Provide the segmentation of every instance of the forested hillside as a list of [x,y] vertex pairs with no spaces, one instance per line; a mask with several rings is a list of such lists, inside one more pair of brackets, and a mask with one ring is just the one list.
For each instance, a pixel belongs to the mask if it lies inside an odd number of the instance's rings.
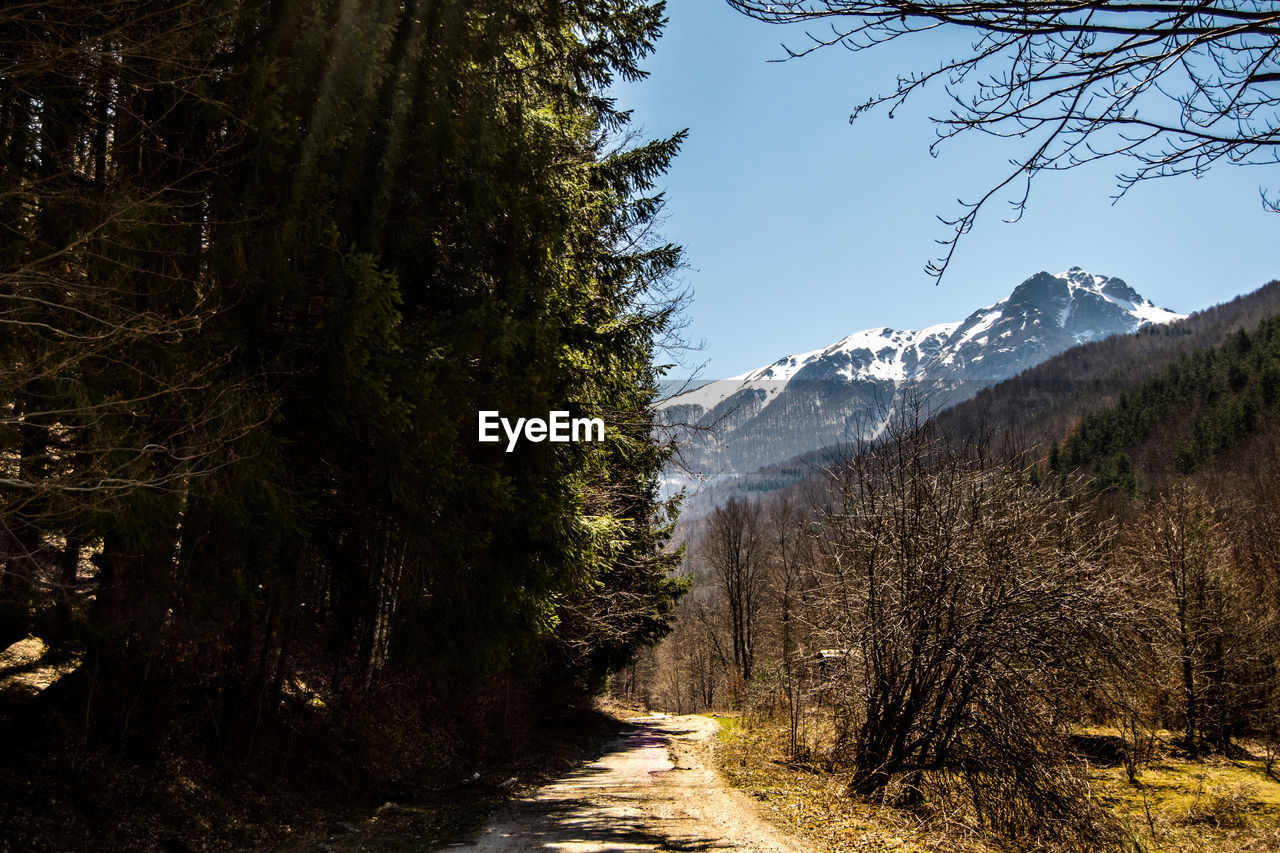
[[[1274,420],[1277,399],[1280,394],[1280,318],[1272,316],[1250,331],[1239,329],[1222,345],[1183,356],[1151,379],[1125,394],[1111,407],[1085,415],[1068,436],[1060,453],[1055,443],[1051,448],[1056,469],[1089,466],[1095,473],[1099,488],[1115,487],[1132,492],[1137,484],[1129,454],[1139,448],[1147,449],[1146,470],[1160,477],[1173,470],[1186,475],[1219,459]],[[1149,448],[1158,441],[1159,449]]]
[[[605,94],[613,79],[634,80],[663,23],[663,4],[615,0],[366,3],[121,0],[95,4],[41,0],[0,9],[0,455],[0,649],[32,633],[48,644],[48,657],[79,664],[39,699],[81,733],[80,748],[158,749],[184,738],[242,755],[266,722],[306,707],[358,710],[365,696],[411,682],[419,699],[463,698],[494,684],[539,685],[546,691],[591,689],[642,645],[661,635],[678,592],[664,549],[672,517],[654,489],[665,452],[650,435],[656,346],[679,306],[670,281],[682,254],[652,231],[663,200],[654,187],[683,138],[639,140]],[[552,409],[606,420],[603,443],[477,444],[477,411],[543,417]]]
[[1276,317],[1280,315],[1280,284],[1273,282],[1259,290],[1160,329],[1081,346],[938,415],[938,421],[946,430],[963,433],[985,428],[1002,430],[1016,446],[1040,449],[1044,469],[1062,483],[1070,472],[1087,473],[1091,490],[1118,490],[1132,496],[1137,489],[1157,487],[1173,475],[1249,464],[1230,452],[1272,433],[1276,400]]

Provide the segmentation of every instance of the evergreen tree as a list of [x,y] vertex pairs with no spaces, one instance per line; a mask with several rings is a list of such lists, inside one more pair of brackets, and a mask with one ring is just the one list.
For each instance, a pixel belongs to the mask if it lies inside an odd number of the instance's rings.
[[[654,441],[650,410],[656,396],[655,342],[669,329],[677,303],[668,286],[681,250],[651,236],[663,199],[656,187],[684,136],[629,144],[628,119],[606,95],[613,79],[636,79],[663,23],[664,4],[635,0],[256,3],[174,4],[156,0],[120,0],[97,8],[42,2],[0,12],[7,64],[0,131],[5,156],[0,201],[15,238],[0,247],[11,319],[0,331],[6,417],[0,439],[13,466],[2,497],[7,530],[0,595],[9,632],[24,631],[50,604],[29,591],[56,571],[96,602],[73,621],[90,650],[105,715],[136,731],[166,714],[162,704],[198,695],[224,725],[244,709],[273,708],[299,648],[327,647],[335,685],[356,691],[393,666],[428,673],[442,686],[515,670],[591,686],[663,631],[680,588],[669,577],[670,512],[656,492],[666,451]],[[478,410],[525,416],[563,410],[608,421],[600,444],[521,444],[514,452],[475,441]]]

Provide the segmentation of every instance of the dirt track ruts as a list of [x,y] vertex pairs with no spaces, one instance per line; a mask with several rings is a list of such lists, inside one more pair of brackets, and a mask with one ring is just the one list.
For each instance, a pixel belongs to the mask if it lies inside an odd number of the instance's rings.
[[752,853],[812,853],[813,848],[800,839],[786,834],[761,819],[749,797],[728,787],[713,765],[710,745],[718,724],[707,717],[656,715],[629,720],[630,727],[600,759],[568,777],[545,786],[500,812],[473,843],[449,845],[446,850],[499,851],[558,851],[578,853],[631,853],[635,851],[748,851]]

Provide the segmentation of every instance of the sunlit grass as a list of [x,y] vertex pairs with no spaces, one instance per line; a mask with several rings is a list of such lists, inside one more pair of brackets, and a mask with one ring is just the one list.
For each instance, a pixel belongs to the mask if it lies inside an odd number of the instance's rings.
[[[1192,760],[1177,756],[1167,745],[1171,737],[1165,732],[1158,757],[1140,771],[1137,785],[1129,783],[1123,766],[1092,768],[1088,774],[1093,798],[1121,821],[1135,853],[1243,853],[1247,851],[1280,851],[1280,783],[1268,776],[1262,760],[1214,757]],[[786,730],[781,722],[719,715],[719,766],[731,783],[756,799],[767,817],[828,851],[928,851],[964,853],[1010,849],[983,837],[962,821],[926,821],[908,811],[859,801],[845,796],[846,775],[805,765],[789,765],[782,756]],[[1119,734],[1116,730],[1098,729],[1091,734]]]
[[723,743],[727,743],[732,742],[740,724],[741,718],[736,716],[714,715],[709,715],[720,724],[716,734],[719,741]]
[[808,766],[786,763],[781,750],[786,737],[783,724],[742,717],[716,717],[720,724],[718,758],[720,768],[732,785],[756,799],[767,818],[812,842],[818,849],[828,851],[873,851],[877,853],[929,853],[946,850],[950,853],[975,853],[989,849],[975,839],[945,835],[900,811],[851,799],[844,792],[848,780],[843,774],[819,772]]
[[1169,754],[1161,756],[1141,768],[1135,783],[1130,783],[1123,768],[1097,768],[1091,774],[1095,797],[1122,820],[1137,850],[1153,853],[1187,853],[1194,851],[1280,851],[1280,782],[1268,775],[1263,760],[1214,756],[1192,760]]

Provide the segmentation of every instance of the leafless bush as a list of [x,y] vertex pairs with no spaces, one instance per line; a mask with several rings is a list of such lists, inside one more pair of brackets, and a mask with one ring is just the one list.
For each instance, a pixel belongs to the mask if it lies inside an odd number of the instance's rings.
[[884,444],[861,449],[833,472],[832,503],[826,512],[821,613],[832,646],[848,649],[849,676],[837,705],[844,718],[841,760],[852,766],[851,794],[879,798],[892,786],[901,805],[918,805],[938,780],[955,780],[967,793],[975,818],[986,828],[1008,837],[1034,840],[1050,826],[1061,840],[1067,827],[1097,833],[1096,815],[1082,805],[1081,789],[1062,746],[1066,716],[1058,711],[1064,696],[1078,694],[1103,673],[1107,661],[1121,644],[1122,610],[1104,558],[1111,531],[1047,490],[1029,486],[1017,464],[996,464],[981,442],[951,443],[923,420],[918,408],[905,407],[893,418]]

